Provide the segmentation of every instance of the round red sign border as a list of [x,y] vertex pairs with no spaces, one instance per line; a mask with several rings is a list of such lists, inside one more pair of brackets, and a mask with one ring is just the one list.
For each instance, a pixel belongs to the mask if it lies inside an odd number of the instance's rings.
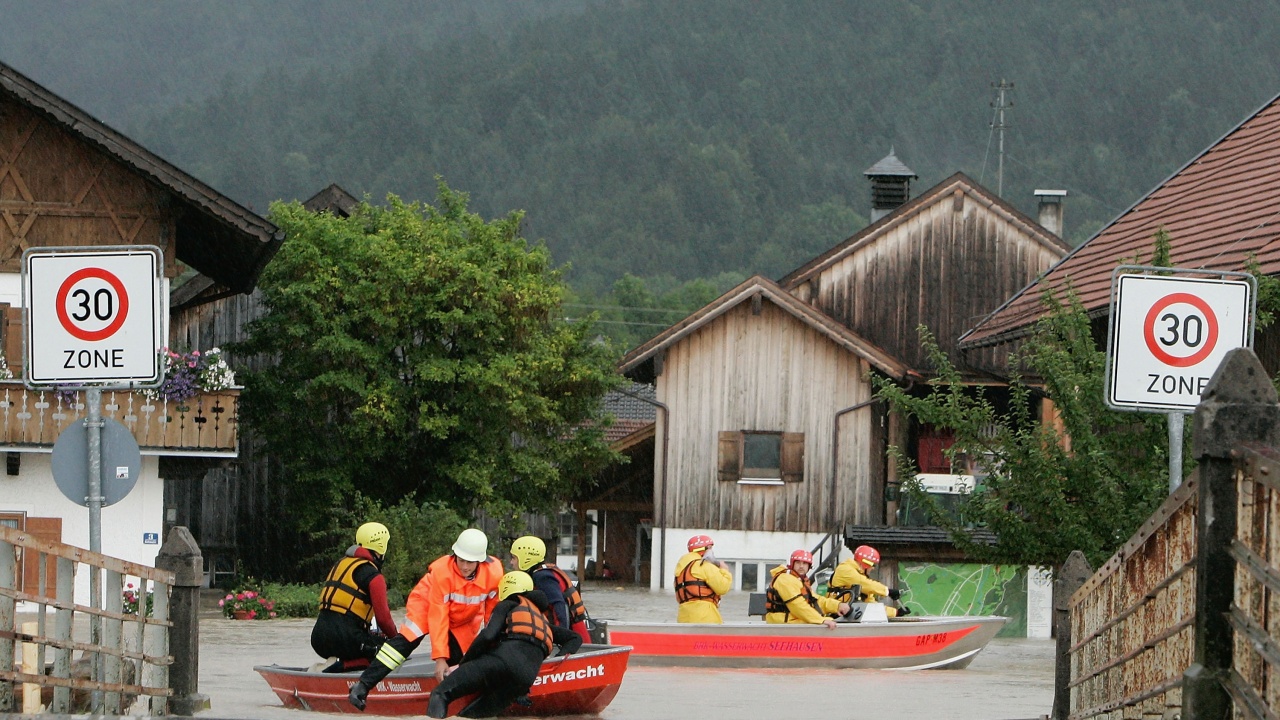
[[[129,305],[128,295],[124,285],[116,275],[104,269],[95,267],[86,267],[71,273],[60,286],[56,298],[56,310],[61,325],[70,334],[78,339],[88,342],[97,342],[108,338],[115,334],[124,323],[128,313]],[[87,278],[98,278],[112,286],[118,295],[120,307],[115,319],[104,328],[94,331],[87,331],[77,327],[67,313],[65,304],[67,296],[74,285]]]
[[[1208,303],[1203,299],[1191,293],[1177,292],[1165,296],[1152,305],[1145,318],[1143,328],[1146,345],[1156,360],[1171,367],[1184,368],[1193,366],[1206,359],[1216,346],[1219,330],[1217,317]],[[1208,340],[1202,349],[1191,355],[1181,358],[1171,355],[1160,348],[1154,336],[1154,323],[1160,311],[1176,303],[1191,304],[1203,313],[1209,325]]]

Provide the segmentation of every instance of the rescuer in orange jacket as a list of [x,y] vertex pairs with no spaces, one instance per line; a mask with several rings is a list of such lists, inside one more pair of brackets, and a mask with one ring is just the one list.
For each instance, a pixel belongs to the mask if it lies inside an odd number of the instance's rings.
[[831,614],[846,615],[850,610],[849,604],[826,597],[814,597],[807,575],[812,565],[812,554],[801,549],[793,552],[787,566],[779,566],[771,570],[772,580],[766,592],[766,623],[797,623],[824,624],[829,630],[836,627],[835,620],[824,615]]
[[433,718],[447,718],[450,701],[478,692],[481,694],[458,713],[463,717],[492,717],[505,710],[531,689],[542,663],[558,646],[563,654],[573,653],[582,645],[582,639],[574,631],[553,625],[547,616],[549,606],[543,592],[534,589],[533,580],[526,572],[516,570],[503,576],[499,589],[499,601],[488,624],[466,652],[459,665],[431,692],[426,714]]
[[688,553],[677,561],[675,573],[675,593],[679,605],[677,621],[681,623],[714,623],[719,624],[723,622],[718,606],[721,597],[729,592],[733,585],[733,577],[725,563],[715,559],[712,548],[714,544],[711,538],[705,535],[696,535],[687,542]]
[[373,661],[350,691],[349,701],[363,711],[368,691],[406,659],[429,634],[436,679],[442,682],[450,665],[456,665],[479,633],[497,603],[498,585],[503,573],[501,562],[487,554],[487,537],[479,529],[467,529],[461,533],[452,548],[453,552],[434,561],[412,591],[406,605],[406,619],[395,636],[383,643]]

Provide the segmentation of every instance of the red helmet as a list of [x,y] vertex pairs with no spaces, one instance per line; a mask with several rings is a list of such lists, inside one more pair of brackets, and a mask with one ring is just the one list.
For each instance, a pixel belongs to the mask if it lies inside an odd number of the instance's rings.
[[788,566],[789,568],[794,569],[794,565],[798,562],[808,563],[812,567],[813,557],[811,552],[802,549],[798,549],[791,554]]
[[713,546],[713,541],[708,535],[695,535],[689,539],[687,547],[690,552],[701,549],[705,549]]
[[855,562],[864,566],[869,569],[880,563],[880,553],[874,548],[867,545],[862,545],[855,548],[854,555]]

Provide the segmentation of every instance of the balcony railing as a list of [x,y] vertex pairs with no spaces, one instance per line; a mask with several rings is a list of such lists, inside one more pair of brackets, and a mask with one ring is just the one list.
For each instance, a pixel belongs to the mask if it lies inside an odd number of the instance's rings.
[[[131,431],[143,453],[156,455],[234,456],[237,450],[239,388],[213,392],[203,392],[182,402],[149,399],[140,391],[121,391],[103,390],[102,395],[102,416],[118,421]],[[0,449],[50,449],[62,431],[73,422],[87,415],[84,390],[29,390],[19,381],[0,381]]]

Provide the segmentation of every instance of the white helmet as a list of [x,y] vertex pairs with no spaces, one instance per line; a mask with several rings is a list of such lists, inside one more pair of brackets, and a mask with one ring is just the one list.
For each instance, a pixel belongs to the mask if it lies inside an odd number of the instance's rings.
[[474,562],[480,562],[488,559],[487,546],[487,536],[479,529],[469,528],[462,531],[452,547],[452,553],[463,560]]

